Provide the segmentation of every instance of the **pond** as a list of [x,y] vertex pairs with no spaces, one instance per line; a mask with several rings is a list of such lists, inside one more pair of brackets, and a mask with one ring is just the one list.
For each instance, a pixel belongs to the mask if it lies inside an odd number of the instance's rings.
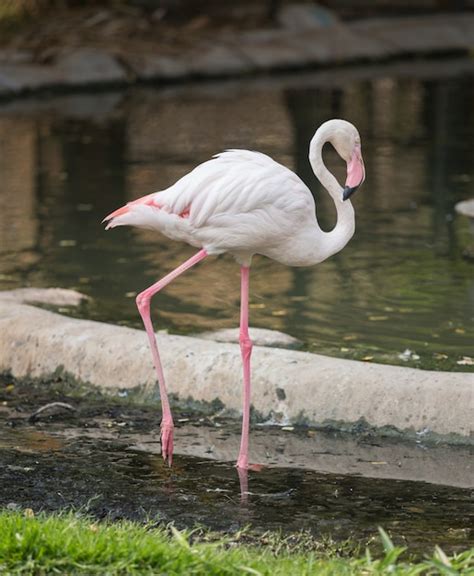
[[[0,104],[0,290],[30,285],[75,288],[94,298],[82,313],[89,318],[141,327],[133,296],[190,256],[194,250],[147,231],[125,228],[105,232],[100,222],[107,213],[132,199],[166,187],[197,164],[226,148],[246,148],[264,151],[296,171],[315,194],[320,223],[327,230],[334,226],[335,209],[312,173],[307,159],[308,143],[318,125],[332,117],[344,117],[357,125],[361,134],[368,178],[354,198],[357,221],[355,236],[342,252],[314,268],[289,268],[262,257],[255,257],[251,279],[251,325],[281,330],[299,338],[307,350],[330,355],[438,369],[473,370],[457,362],[472,354],[474,331],[474,264],[466,248],[472,243],[467,220],[455,215],[454,203],[474,195],[473,61],[442,61],[423,68],[408,62],[383,68],[364,68],[239,81],[75,95],[50,96]],[[153,302],[156,328],[184,334],[238,325],[239,312],[239,268],[229,256],[207,261],[177,280]],[[327,149],[326,163],[342,180],[345,166]]]

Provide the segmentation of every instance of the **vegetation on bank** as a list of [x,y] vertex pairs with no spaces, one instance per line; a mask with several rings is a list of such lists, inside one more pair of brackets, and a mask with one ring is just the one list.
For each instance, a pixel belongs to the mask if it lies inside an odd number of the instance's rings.
[[379,531],[384,551],[378,558],[372,557],[369,551],[348,556],[347,549],[336,545],[308,548],[307,542],[298,542],[288,545],[288,539],[274,535],[266,535],[251,545],[238,535],[222,537],[206,532],[181,532],[172,527],[168,529],[124,521],[116,523],[98,522],[91,518],[72,513],[53,515],[40,514],[36,516],[28,509],[22,512],[0,511],[0,573],[7,575],[79,574],[96,575],[100,574],[117,575],[121,574],[216,575],[250,574],[255,575],[297,575],[316,574],[320,575],[385,574],[405,575],[432,574],[474,574],[474,548],[448,558],[438,547],[430,558],[417,562],[403,560],[404,549],[394,546],[384,531]]

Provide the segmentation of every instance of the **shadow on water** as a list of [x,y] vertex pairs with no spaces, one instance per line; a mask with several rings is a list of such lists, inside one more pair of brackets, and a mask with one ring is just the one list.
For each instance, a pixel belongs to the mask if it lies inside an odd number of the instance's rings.
[[[105,233],[100,223],[105,214],[129,200],[167,186],[197,164],[224,148],[242,147],[264,151],[295,170],[314,191],[318,207],[318,216],[325,230],[333,226],[335,210],[315,179],[307,160],[308,143],[316,126],[332,116],[343,116],[360,128],[368,180],[356,196],[357,234],[344,251],[319,266],[307,269],[291,269],[259,257],[255,258],[251,298],[251,324],[282,330],[300,338],[308,349],[332,355],[441,369],[470,369],[456,363],[472,353],[474,297],[473,262],[463,255],[470,240],[467,221],[454,217],[454,203],[473,195],[472,151],[474,144],[472,62],[459,60],[422,64],[408,62],[380,69],[371,67],[243,82],[183,86],[165,90],[139,89],[121,93],[73,96],[16,102],[0,105],[0,201],[0,289],[27,285],[75,287],[95,298],[85,313],[88,317],[141,327],[132,296],[188,257],[193,250],[147,231],[126,228]],[[239,281],[236,264],[226,257],[204,263],[160,296],[157,326],[181,333],[235,326],[238,320]],[[326,156],[328,166],[342,178],[342,164],[329,149]],[[214,288],[203,292],[203,284]]]

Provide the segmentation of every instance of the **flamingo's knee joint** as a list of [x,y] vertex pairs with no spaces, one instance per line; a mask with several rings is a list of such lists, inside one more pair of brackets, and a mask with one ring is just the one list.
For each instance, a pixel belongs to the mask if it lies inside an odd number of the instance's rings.
[[240,340],[240,346],[242,354],[250,355],[251,352],[253,347],[253,343],[251,339],[247,337],[241,337]]
[[136,299],[135,299],[137,307],[140,313],[147,311],[150,307],[150,298],[145,291],[137,295]]

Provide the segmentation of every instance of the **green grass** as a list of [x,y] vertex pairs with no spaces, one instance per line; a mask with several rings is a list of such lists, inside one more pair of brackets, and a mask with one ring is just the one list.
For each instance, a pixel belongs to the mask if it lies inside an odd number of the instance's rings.
[[308,542],[291,544],[289,539],[274,535],[260,536],[258,545],[242,543],[242,534],[223,539],[214,533],[202,532],[197,533],[181,532],[171,527],[164,529],[127,522],[111,523],[96,523],[93,519],[72,513],[57,515],[41,514],[35,517],[28,513],[0,511],[0,575],[82,574],[93,575],[157,574],[176,575],[228,575],[241,574],[278,576],[315,574],[320,575],[385,574],[406,575],[429,574],[474,574],[474,549],[448,558],[438,547],[431,558],[415,563],[400,560],[405,549],[395,547],[384,532],[380,530],[383,553],[374,559],[368,551],[348,556],[347,548],[338,546],[308,547]]

